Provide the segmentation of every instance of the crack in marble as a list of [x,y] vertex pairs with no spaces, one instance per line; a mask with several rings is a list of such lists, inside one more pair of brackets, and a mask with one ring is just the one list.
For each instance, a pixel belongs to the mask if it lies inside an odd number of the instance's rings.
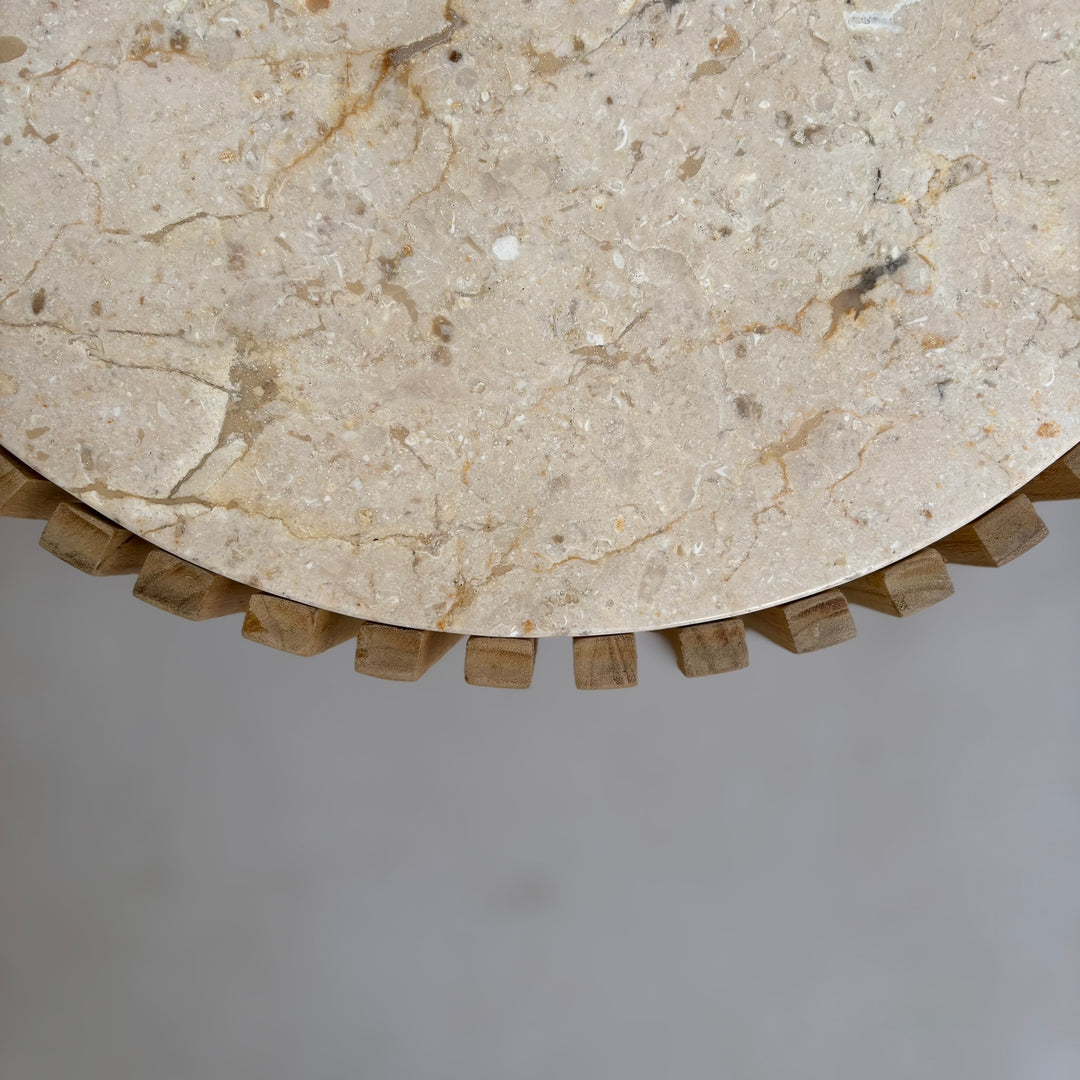
[[702,511],[704,507],[692,506],[662,526],[638,537],[625,545],[605,551],[594,557],[571,555],[552,563],[546,568],[534,572],[539,573],[546,573],[573,562],[596,566],[618,556],[622,555],[659,536],[666,534],[689,517]]
[[[407,67],[412,58],[450,40],[456,31],[467,24],[465,19],[456,12],[448,1],[443,14],[447,25],[441,30],[416,41],[389,48],[382,53],[377,75],[370,87],[353,95],[341,105],[337,117],[312,145],[279,170],[266,185],[266,192],[279,193],[285,177],[332,142],[338,133],[344,130],[350,120],[370,110],[383,83],[395,69]],[[351,82],[351,53],[347,52],[344,84],[347,89]]]
[[270,213],[266,208],[257,208],[253,210],[238,213],[226,214],[213,214],[207,211],[199,211],[176,221],[170,223],[152,232],[141,234],[140,239],[154,243],[160,243],[164,238],[175,230],[193,222],[204,220],[213,220],[219,223],[244,219],[250,216]]
[[[84,348],[87,359],[115,369],[150,372],[158,374],[174,375],[194,381],[216,391],[229,394],[229,388],[180,368],[132,363],[110,359],[106,354],[103,342],[98,332],[78,330],[52,320],[42,320],[27,322],[0,320],[0,326],[9,329],[52,329],[68,335],[70,344],[78,343]],[[107,328],[104,332],[119,335],[155,338],[185,338],[185,331],[165,332],[144,331],[129,329]]]

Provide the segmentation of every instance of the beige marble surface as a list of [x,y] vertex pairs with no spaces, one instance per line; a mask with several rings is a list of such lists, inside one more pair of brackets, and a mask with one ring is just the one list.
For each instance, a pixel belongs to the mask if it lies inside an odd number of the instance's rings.
[[63,6],[31,0],[0,13],[0,441],[42,473],[166,549],[272,592],[385,622],[482,633],[543,635],[645,628],[723,617],[818,590],[903,557],[985,510],[1080,439],[1080,17],[1075,0],[872,3],[506,1],[384,4],[112,0]]

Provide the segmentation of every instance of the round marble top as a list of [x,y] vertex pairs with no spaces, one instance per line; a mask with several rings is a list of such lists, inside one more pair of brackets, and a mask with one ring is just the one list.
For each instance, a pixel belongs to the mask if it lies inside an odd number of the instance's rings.
[[496,635],[597,634],[710,620],[782,602],[862,575],[929,544],[995,504],[1080,439],[1080,16],[1076,0],[847,0],[637,0],[383,0],[107,0],[83,5],[30,0],[0,13],[0,441],[39,472],[160,547],[227,576],[324,608],[398,625]]

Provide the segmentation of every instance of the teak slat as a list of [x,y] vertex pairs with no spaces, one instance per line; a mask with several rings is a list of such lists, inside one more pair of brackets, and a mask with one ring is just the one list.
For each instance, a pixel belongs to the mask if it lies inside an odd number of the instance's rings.
[[39,541],[43,548],[74,567],[88,574],[102,576],[137,573],[148,555],[153,549],[153,545],[103,517],[82,504],[65,502],[58,505],[49,519]]
[[1021,493],[1033,500],[1048,500],[1080,498],[1080,445],[1074,447],[1021,489]]
[[1031,549],[1048,535],[1048,529],[1025,494],[1016,494],[970,524],[958,530],[934,545],[948,562],[982,566],[1002,566]]
[[402,627],[373,622],[363,622],[359,628],[356,647],[355,670],[359,673],[388,680],[409,682],[416,681],[460,639],[461,635]]
[[887,567],[841,586],[841,590],[849,601],[895,616],[904,617],[921,611],[952,595],[954,591],[944,558],[936,549],[931,547],[918,552]]
[[637,686],[637,663],[636,642],[634,633],[573,637],[573,660],[575,683],[578,689],[613,689]]
[[250,587],[213,573],[162,550],[154,550],[147,557],[140,571],[133,590],[135,597],[163,610],[190,620],[200,621],[245,611],[253,591]]
[[0,516],[5,517],[48,520],[61,502],[76,501],[67,492],[46,480],[8,452],[0,448]]
[[838,589],[821,593],[772,608],[743,615],[746,624],[776,643],[795,653],[808,653],[852,639],[856,636],[856,628],[846,599]]
[[667,638],[674,648],[679,669],[686,677],[697,677],[723,673],[745,668],[750,664],[743,620],[738,618],[733,618],[667,629],[660,632]]
[[532,681],[537,651],[537,640],[533,638],[509,638],[472,635],[467,639],[464,667],[466,683],[477,686],[514,689],[528,689]]
[[316,655],[342,643],[356,634],[360,620],[265,593],[255,593],[250,597],[242,631],[243,636],[249,640],[295,655],[308,657]]

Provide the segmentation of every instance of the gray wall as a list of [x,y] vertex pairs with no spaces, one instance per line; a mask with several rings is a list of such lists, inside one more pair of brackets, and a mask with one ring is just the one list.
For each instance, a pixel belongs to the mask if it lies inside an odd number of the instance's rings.
[[1076,560],[1080,506],[1043,504],[1051,538],[1002,571],[954,569],[957,597],[904,622],[857,609],[858,640],[801,658],[754,637],[750,670],[712,679],[685,681],[660,639],[641,638],[639,689],[586,695],[573,690],[567,642],[543,642],[531,693],[471,689],[462,682],[460,647],[416,686],[386,684],[353,675],[348,645],[313,660],[292,659],[241,640],[239,618],[189,625],[132,600],[129,579],[88,580],[39,551],[35,523],[0,520],[0,1073],[3,1080],[577,1080],[656,1080],[660,1077],[1077,1080],[1080,1072],[1080,592]]

